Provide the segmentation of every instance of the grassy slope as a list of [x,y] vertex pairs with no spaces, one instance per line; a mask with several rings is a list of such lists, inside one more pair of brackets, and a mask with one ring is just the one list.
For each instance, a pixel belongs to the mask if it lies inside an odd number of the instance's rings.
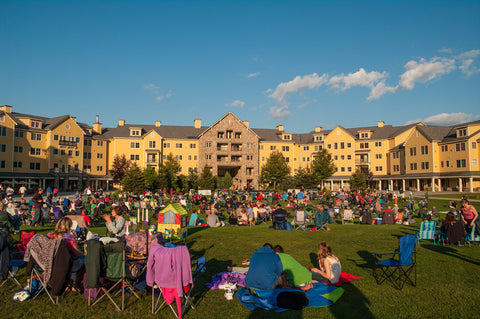
[[[400,291],[395,290],[387,283],[377,285],[372,275],[372,260],[368,252],[391,252],[398,244],[399,235],[415,232],[413,226],[393,225],[331,225],[332,232],[274,231],[266,225],[258,225],[254,227],[230,227],[211,229],[198,227],[189,229],[188,245],[193,260],[204,254],[207,258],[207,272],[198,278],[193,296],[196,310],[188,310],[186,317],[197,318],[319,318],[416,318],[445,317],[447,313],[452,317],[477,317],[477,309],[471,305],[480,304],[480,295],[478,270],[480,263],[480,248],[477,243],[474,247],[436,246],[425,241],[417,250],[417,287],[406,286]],[[236,298],[232,301],[225,300],[221,290],[209,291],[204,285],[214,273],[224,271],[228,265],[241,265],[241,260],[247,258],[265,242],[282,245],[286,251],[307,267],[314,266],[317,245],[321,241],[326,241],[332,245],[335,254],[341,259],[343,271],[365,277],[344,285],[345,293],[337,303],[329,307],[317,308],[307,308],[300,312],[292,311],[277,313],[258,311],[251,312],[241,305]],[[36,300],[31,300],[21,303],[11,301],[10,297],[17,288],[10,287],[6,294],[0,297],[4,304],[0,309],[1,318],[31,317],[58,318],[62,317],[75,318],[130,318],[134,317],[151,318],[151,296],[146,296],[140,301],[131,299],[123,313],[118,313],[106,299],[94,307],[88,307],[86,300],[79,296],[71,294],[58,306],[53,306],[44,294]],[[160,310],[159,316],[163,318],[174,318],[169,308]],[[27,279],[22,269],[20,279],[23,284]],[[435,201],[437,205],[445,205],[445,202]]]

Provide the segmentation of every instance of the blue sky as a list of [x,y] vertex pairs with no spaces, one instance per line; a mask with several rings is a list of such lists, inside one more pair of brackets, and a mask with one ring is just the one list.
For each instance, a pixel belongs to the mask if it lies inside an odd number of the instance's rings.
[[480,1],[12,1],[2,0],[0,7],[0,104],[12,105],[16,112],[52,117],[67,114],[77,117],[77,121],[92,124],[98,114],[104,127],[115,127],[121,118],[132,124],[152,124],[158,119],[165,125],[193,125],[194,118],[201,118],[203,125],[210,125],[230,110],[255,128],[272,128],[281,123],[288,132],[305,133],[317,126],[332,128],[337,125],[352,127],[375,125],[380,119],[391,125],[401,125],[415,121],[444,125],[480,119]]

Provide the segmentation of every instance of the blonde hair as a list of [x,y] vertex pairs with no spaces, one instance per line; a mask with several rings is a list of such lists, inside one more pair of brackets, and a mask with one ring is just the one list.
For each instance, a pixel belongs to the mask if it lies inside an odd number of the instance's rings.
[[66,233],[70,233],[72,225],[72,221],[70,218],[66,217],[62,217],[57,223],[55,226],[54,233],[57,236],[59,236]]

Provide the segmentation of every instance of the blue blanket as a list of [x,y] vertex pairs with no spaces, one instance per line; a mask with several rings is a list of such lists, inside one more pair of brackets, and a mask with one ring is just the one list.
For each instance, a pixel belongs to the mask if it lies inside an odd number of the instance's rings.
[[[279,293],[289,291],[300,291],[297,289],[285,289],[281,288],[277,289],[259,290],[251,290],[243,288],[236,293],[237,297],[242,304],[250,310],[253,310],[257,308],[268,310],[283,311],[287,309],[277,307],[277,297]],[[314,287],[305,293],[309,299],[309,303],[307,307],[321,307],[328,306],[336,302],[341,297],[344,292],[342,288],[326,285],[323,283],[313,283]]]

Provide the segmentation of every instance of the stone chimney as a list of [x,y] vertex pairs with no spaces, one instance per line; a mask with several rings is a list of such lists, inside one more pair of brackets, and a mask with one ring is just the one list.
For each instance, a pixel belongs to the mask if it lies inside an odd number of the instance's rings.
[[279,131],[283,132],[284,130],[284,129],[283,125],[280,124],[276,126],[276,129]]
[[161,125],[161,121],[155,121],[155,127],[160,127]]
[[384,127],[385,123],[384,121],[378,121],[378,125],[376,125],[380,128]]
[[6,113],[11,113],[12,107],[13,106],[6,105],[2,105],[4,106],[0,106],[0,111],[2,111]]
[[194,122],[194,127],[198,129],[201,128],[201,119],[195,119]]
[[118,125],[119,126],[124,126],[125,124],[125,120],[119,120]]
[[97,114],[96,118],[96,122],[93,125],[93,131],[99,134],[102,134],[102,125],[99,121],[99,117]]
[[317,133],[322,131],[324,129],[322,127],[318,126],[316,127],[315,128],[315,132],[317,132]]
[[242,121],[244,125],[248,128],[249,128],[249,121]]

